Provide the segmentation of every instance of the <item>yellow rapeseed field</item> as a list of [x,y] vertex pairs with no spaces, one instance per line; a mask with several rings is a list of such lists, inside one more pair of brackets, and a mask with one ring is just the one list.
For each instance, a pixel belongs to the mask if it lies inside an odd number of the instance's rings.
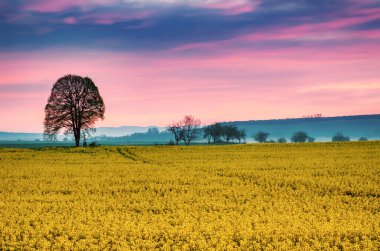
[[138,249],[185,250],[378,250],[380,246],[380,142],[348,142],[344,143],[258,144],[220,146],[175,146],[71,148],[22,149],[0,149],[0,250],[134,250]]

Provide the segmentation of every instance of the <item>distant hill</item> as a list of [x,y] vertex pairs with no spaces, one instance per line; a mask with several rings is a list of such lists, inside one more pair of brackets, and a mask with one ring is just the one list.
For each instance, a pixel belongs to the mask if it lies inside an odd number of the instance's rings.
[[[98,127],[94,136],[100,136],[105,135],[111,137],[119,137],[133,134],[134,133],[142,133],[147,132],[150,127],[155,127],[155,126],[144,127],[140,126],[123,126],[119,127]],[[166,129],[162,127],[157,127],[160,131],[162,131]]]
[[[371,140],[380,139],[380,114],[374,115],[366,115],[348,116],[332,117],[310,118],[279,119],[269,120],[234,121],[223,123],[228,124],[234,124],[240,128],[246,130],[247,140],[252,142],[252,135],[259,131],[270,132],[270,139],[276,139],[280,137],[290,138],[295,131],[306,131],[310,136],[315,137],[317,141],[331,141],[331,137],[338,131],[349,137],[354,141],[361,137],[366,137]],[[137,133],[146,133],[150,127],[132,126],[122,126],[120,127],[98,127],[94,136],[120,137]],[[24,133],[0,132],[0,141],[28,141],[43,140],[42,134],[36,133]],[[157,127],[160,131],[164,131],[165,127]],[[59,135],[59,140],[63,139],[64,135]],[[167,141],[171,138],[168,136]]]
[[0,141],[16,141],[20,140],[21,141],[34,141],[43,140],[43,135],[40,133],[23,133],[5,132],[1,132],[0,130]]
[[331,141],[331,137],[337,132],[341,132],[345,135],[349,136],[352,140],[356,140],[361,137],[366,137],[369,139],[380,139],[380,114],[375,115],[364,115],[350,116],[332,117],[310,118],[281,119],[273,120],[261,120],[243,121],[225,122],[234,124],[240,128],[246,130],[247,138],[252,138],[252,135],[259,131],[270,132],[270,139],[276,139],[280,137],[290,138],[295,131],[306,131],[310,136],[315,137],[317,141]]
[[[136,133],[142,133],[147,132],[149,128],[154,126],[147,127],[137,126],[123,126],[119,127],[101,127],[97,128],[93,136],[99,136],[120,137],[130,135]],[[43,140],[43,135],[44,134],[40,133],[6,132],[0,132],[0,141],[28,141]],[[61,140],[67,136],[64,135],[58,135],[58,140]],[[157,127],[160,131],[164,131],[166,129],[163,127]]]

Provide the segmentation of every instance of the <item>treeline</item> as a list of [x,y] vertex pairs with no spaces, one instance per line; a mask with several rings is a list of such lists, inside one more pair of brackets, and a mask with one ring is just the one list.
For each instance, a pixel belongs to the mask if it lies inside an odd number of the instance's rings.
[[[261,143],[287,143],[287,142],[286,138],[282,137],[277,139],[277,141],[273,140],[268,140],[268,138],[270,134],[267,132],[259,131],[259,132],[253,135],[253,139],[258,142]],[[302,131],[298,131],[294,133],[293,134],[290,139],[291,142],[299,143],[308,142],[314,142],[315,140],[315,138],[308,135],[306,132]]]
[[[253,134],[253,139],[258,142],[261,143],[285,143],[287,142],[286,138],[282,137],[277,139],[277,141],[273,140],[274,139],[268,140],[268,138],[270,134],[267,132],[259,131],[259,132],[254,135]],[[308,135],[306,132],[302,131],[298,131],[293,134],[290,139],[291,142],[299,143],[308,142],[314,142],[315,138]],[[349,136],[344,136],[341,132],[337,132],[331,139],[332,142],[338,142],[349,141],[351,140]],[[366,141],[369,140],[365,137],[361,137],[357,140],[362,141]]]
[[230,143],[236,139],[239,143],[246,138],[246,134],[244,130],[240,130],[237,126],[233,125],[224,125],[220,123],[216,123],[208,126],[201,127],[201,120],[197,119],[190,115],[187,115],[180,121],[173,123],[167,127],[167,131],[173,135],[175,142],[172,143],[178,145],[182,140],[185,145],[190,145],[190,143],[201,138],[206,139],[208,143]]
[[[237,127],[236,125],[229,123],[216,123],[206,126],[202,126],[201,120],[187,114],[182,120],[170,124],[165,131],[160,132],[156,127],[149,128],[147,132],[134,133],[130,135],[118,137],[103,136],[89,137],[88,141],[98,143],[116,143],[120,144],[136,142],[151,144],[165,144],[169,142],[170,145],[178,145],[181,143],[188,145],[194,142],[206,142],[209,144],[218,144],[241,143],[245,141],[247,137],[246,131]],[[309,135],[304,131],[296,131],[288,139],[284,137],[280,137],[276,139],[270,139],[270,132],[260,131],[251,136],[253,140],[260,143],[282,143],[293,142],[297,143],[308,142],[314,142],[315,138]],[[344,135],[340,132],[338,132],[332,136],[331,141],[335,142],[342,141],[351,141],[350,137]],[[358,141],[367,141],[367,137],[361,137]],[[68,141],[67,137],[64,141]]]
[[207,140],[210,145],[211,141],[214,143],[229,143],[232,141],[237,140],[239,143],[246,138],[246,134],[245,130],[240,129],[239,130],[237,126],[233,125],[224,125],[220,123],[217,123],[203,127],[203,138]]

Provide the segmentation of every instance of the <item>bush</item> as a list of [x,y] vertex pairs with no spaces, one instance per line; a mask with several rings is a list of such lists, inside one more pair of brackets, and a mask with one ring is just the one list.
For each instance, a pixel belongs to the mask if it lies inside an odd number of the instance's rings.
[[350,137],[346,136],[344,136],[341,132],[337,132],[332,138],[332,142],[339,142],[346,141],[350,141]]
[[368,138],[366,137],[361,137],[360,136],[359,141],[368,141]]
[[258,132],[254,135],[253,136],[254,140],[261,143],[266,142],[267,142],[267,139],[269,135],[269,133],[261,131]]
[[295,132],[291,138],[291,141],[294,142],[306,142],[306,141],[309,137],[307,133],[303,131],[297,131],[299,132]]
[[308,137],[307,140],[307,142],[312,142],[310,143],[315,142],[315,138],[313,137]]
[[287,142],[286,138],[282,138],[284,137],[280,138],[276,141],[279,143],[287,143]]
[[99,144],[95,141],[94,141],[88,145],[90,146],[88,147],[96,147],[101,145]]

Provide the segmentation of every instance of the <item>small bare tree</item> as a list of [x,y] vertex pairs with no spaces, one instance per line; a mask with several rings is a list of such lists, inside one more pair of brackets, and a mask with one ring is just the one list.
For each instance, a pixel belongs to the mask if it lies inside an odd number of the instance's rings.
[[185,143],[187,146],[190,145],[191,141],[192,141],[198,138],[200,128],[201,124],[201,120],[199,119],[197,119],[190,115],[186,115],[182,121],[183,129],[183,139]]
[[195,119],[192,115],[188,115],[184,117],[184,119],[178,122],[173,123],[167,127],[167,131],[173,134],[174,137],[176,142],[177,146],[182,139],[185,143],[185,145],[190,145],[190,144],[193,140],[197,139],[200,131],[201,122],[199,119]]
[[167,131],[173,134],[174,138],[175,138],[176,144],[177,146],[179,143],[179,141],[183,140],[184,134],[183,125],[182,127],[182,122],[174,122],[167,127]]

